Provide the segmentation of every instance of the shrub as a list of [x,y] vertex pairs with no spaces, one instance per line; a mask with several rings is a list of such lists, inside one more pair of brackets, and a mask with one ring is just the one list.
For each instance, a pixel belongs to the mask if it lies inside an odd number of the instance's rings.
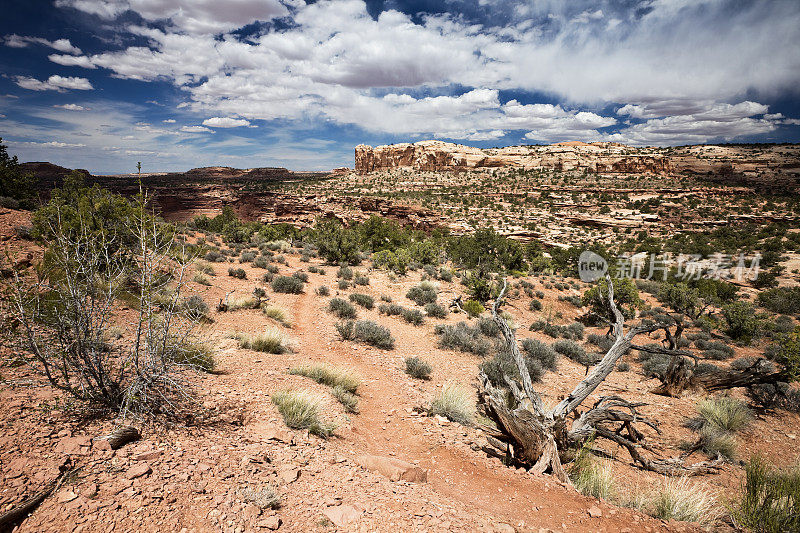
[[317,295],[325,297],[330,295],[330,291],[328,287],[326,286],[321,286],[316,289],[316,293]]
[[350,301],[355,303],[367,309],[373,309],[374,305],[374,298],[368,295],[359,293],[354,293],[349,295]]
[[271,399],[289,427],[295,429],[307,429],[312,433],[322,437],[329,437],[335,430],[335,425],[321,421],[320,414],[323,399],[318,395],[308,391],[301,391],[285,390],[274,393]]
[[251,262],[256,258],[256,254],[255,252],[247,251],[243,251],[240,255],[239,262],[242,263],[247,263]]
[[344,299],[336,297],[338,298],[332,298],[329,302],[328,311],[343,319],[350,319],[356,317],[356,310],[354,306]]
[[438,344],[440,348],[451,349],[483,356],[489,353],[491,346],[490,342],[481,334],[479,329],[471,327],[464,322],[460,322],[455,325],[440,325],[436,327],[435,331],[439,338]]
[[446,318],[448,315],[448,310],[444,307],[436,303],[429,303],[425,305],[425,311],[428,316],[436,318]]
[[307,273],[301,271],[297,271],[292,274],[292,277],[299,280],[304,283],[308,282],[309,278]]
[[665,376],[671,362],[671,356],[664,354],[659,354],[643,352],[639,352],[639,360],[642,364],[642,370],[645,376],[649,377],[653,377],[661,379]]
[[390,349],[394,348],[394,339],[388,329],[374,322],[367,320],[360,320],[355,322],[352,335],[355,339],[367,344],[384,349]]
[[704,351],[703,354],[705,358],[713,360],[726,360],[732,358],[735,352],[733,348],[719,341],[705,343],[703,347]]
[[337,277],[346,280],[353,280],[353,269],[345,265],[339,267],[337,271]]
[[269,264],[266,268],[268,272],[272,274],[276,274],[279,272],[279,268],[275,265]]
[[429,282],[423,282],[407,291],[406,297],[414,301],[417,305],[422,306],[428,303],[432,303],[436,302],[438,294],[438,290],[435,285]]
[[542,303],[540,300],[536,299],[532,299],[529,304],[529,310],[534,311],[540,311],[542,308]]
[[208,286],[212,285],[208,277],[203,274],[199,272],[194,275],[193,280],[195,282],[202,285]]
[[277,276],[272,280],[271,284],[272,290],[278,293],[299,294],[303,293],[303,282],[299,279],[289,276]]
[[501,335],[500,328],[494,320],[493,318],[483,317],[478,320],[477,325],[482,334],[488,337],[493,338]]
[[[486,375],[492,384],[497,387],[507,387],[504,377],[505,376],[520,382],[520,376],[518,367],[510,352],[505,348],[500,350],[490,359],[481,363],[480,368]],[[524,359],[531,380],[535,383],[540,381],[545,371],[540,361],[534,358],[525,356]]]
[[352,340],[354,337],[354,323],[353,319],[348,321],[342,322],[337,323],[335,327],[343,340]]
[[712,523],[719,517],[719,513],[714,496],[707,490],[699,485],[692,485],[688,478],[665,478],[663,484],[652,496],[651,505],[651,515],[664,520],[673,520],[695,522],[705,525]]
[[419,310],[406,308],[397,304],[383,304],[378,307],[380,312],[389,316],[399,316],[409,323],[416,325],[422,325],[424,318],[422,314]]
[[345,391],[351,393],[356,393],[361,383],[361,379],[351,371],[325,364],[315,364],[308,366],[291,368],[289,371],[290,374],[308,377],[321,384],[331,387],[340,387]]
[[431,365],[418,357],[407,357],[405,360],[405,373],[415,378],[425,380],[429,379],[432,371]]
[[557,355],[554,349],[548,345],[540,341],[533,339],[525,339],[522,343],[523,350],[526,356],[535,360],[539,361],[543,369],[554,371],[557,369]]
[[554,342],[552,346],[553,350],[584,366],[589,366],[594,363],[594,358],[588,355],[582,347],[573,341],[565,339],[561,339]]
[[257,256],[252,262],[253,267],[262,269],[266,269],[269,265],[269,261],[266,257],[262,256]]
[[209,262],[221,262],[225,261],[225,257],[217,250],[210,250],[205,254],[204,259]]
[[697,410],[702,422],[703,427],[708,427],[719,431],[732,432],[736,432],[744,428],[750,421],[752,416],[747,406],[741,400],[726,396],[718,396],[704,399],[698,403]]
[[364,286],[369,285],[370,280],[368,279],[370,278],[365,275],[359,272],[355,273],[353,281],[354,285]]
[[725,333],[734,339],[749,343],[758,333],[760,328],[760,322],[755,313],[755,309],[751,303],[747,302],[737,301],[723,306],[722,311],[727,327]]
[[708,454],[711,458],[716,458],[720,456],[730,461],[736,457],[737,443],[735,437],[729,433],[720,431],[710,428],[703,428],[700,433],[701,443],[703,451]]
[[232,267],[228,269],[228,275],[235,278],[240,279],[246,279],[247,277],[245,270],[241,268],[234,268]]
[[198,320],[206,316],[209,311],[209,307],[199,295],[193,295],[186,299],[185,299],[182,306],[183,310],[190,319],[194,320]]
[[443,416],[452,421],[465,425],[470,424],[473,419],[475,411],[474,403],[475,403],[470,390],[463,385],[452,382],[448,382],[442,388],[431,404],[430,414]]
[[788,531],[800,531],[800,468],[796,467],[786,473],[773,470],[760,456],[753,456],[745,467],[746,476],[742,489],[741,502],[733,514],[738,524],[758,532],[778,533]]
[[581,340],[584,338],[584,325],[578,322],[574,322],[566,326],[566,335],[563,335],[567,338]]
[[288,341],[280,330],[270,328],[257,335],[241,334],[237,334],[237,338],[239,342],[240,347],[246,349],[274,354],[281,354],[288,351]]
[[800,314],[800,286],[784,287],[775,288],[760,292],[758,295],[758,303],[763,307],[777,314],[794,315]]
[[206,261],[199,260],[195,262],[195,267],[197,271],[210,276],[214,276],[215,272],[212,266]]
[[614,342],[613,338],[605,335],[595,334],[591,334],[587,336],[587,342],[594,345],[598,347],[601,352],[606,353],[613,346]]
[[464,302],[463,307],[464,311],[467,312],[469,317],[474,318],[478,316],[484,312],[484,306],[479,302],[471,299]]
[[350,283],[348,281],[344,280],[340,280],[337,282],[337,286],[339,290],[346,290],[350,287]]

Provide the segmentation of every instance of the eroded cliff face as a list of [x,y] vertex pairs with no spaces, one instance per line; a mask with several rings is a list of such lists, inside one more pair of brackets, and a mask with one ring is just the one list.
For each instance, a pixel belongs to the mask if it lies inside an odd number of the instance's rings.
[[637,173],[663,174],[672,171],[669,159],[664,154],[614,143],[562,143],[546,146],[515,146],[502,148],[484,149],[438,141],[422,141],[417,143],[389,145],[375,147],[360,145],[355,148],[355,170],[361,174],[383,169],[402,168],[425,171],[463,170],[477,168],[508,167],[518,167],[527,169],[542,168],[566,171],[573,170],[590,172]]

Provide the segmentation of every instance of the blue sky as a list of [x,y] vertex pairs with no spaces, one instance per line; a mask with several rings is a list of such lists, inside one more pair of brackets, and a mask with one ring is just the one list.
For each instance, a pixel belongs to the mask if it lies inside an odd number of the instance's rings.
[[435,138],[484,147],[505,145],[604,140],[639,145],[673,145],[712,142],[800,142],[800,1],[687,0],[553,1],[447,0],[443,1],[277,0],[6,0],[0,27],[0,137],[22,161],[45,160],[98,173],[132,172],[140,160],[144,170],[182,170],[205,165],[280,166],[306,171],[352,165],[354,145],[406,142]]

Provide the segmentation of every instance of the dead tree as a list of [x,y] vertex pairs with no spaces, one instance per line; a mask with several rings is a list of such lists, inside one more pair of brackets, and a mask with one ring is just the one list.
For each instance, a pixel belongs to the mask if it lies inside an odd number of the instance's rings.
[[627,449],[635,463],[646,469],[665,474],[693,474],[712,471],[717,462],[685,466],[677,459],[647,458],[639,450],[648,448],[643,441],[643,435],[635,426],[643,423],[658,431],[656,424],[644,418],[637,408],[644,404],[629,402],[617,396],[602,397],[587,411],[579,414],[578,409],[614,369],[618,359],[631,348],[633,339],[639,334],[653,331],[659,327],[638,325],[624,330],[624,317],[615,304],[612,280],[608,276],[608,305],[615,320],[611,327],[615,341],[606,354],[571,392],[552,409],[545,408],[539,395],[535,390],[523,356],[519,349],[514,332],[499,313],[507,287],[506,283],[492,307],[492,315],[500,330],[517,367],[521,381],[521,387],[512,376],[502,375],[506,387],[495,387],[483,371],[479,374],[479,400],[487,416],[496,423],[498,430],[489,429],[490,443],[513,454],[516,461],[531,466],[532,471],[539,473],[549,471],[560,480],[567,481],[567,476],[562,464],[562,454],[575,448],[594,436],[608,439]]

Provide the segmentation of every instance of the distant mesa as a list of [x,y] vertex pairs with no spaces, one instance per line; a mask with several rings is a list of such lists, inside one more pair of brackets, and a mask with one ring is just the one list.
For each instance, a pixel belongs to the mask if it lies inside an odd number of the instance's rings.
[[355,171],[361,174],[390,169],[404,169],[422,171],[464,171],[474,169],[503,167],[612,174],[689,175],[730,185],[743,185],[769,189],[793,190],[800,186],[800,144],[745,144],[699,145],[675,147],[635,147],[613,142],[591,142],[571,141],[548,145],[527,145],[485,149],[435,140],[379,146],[360,145],[355,147]]

